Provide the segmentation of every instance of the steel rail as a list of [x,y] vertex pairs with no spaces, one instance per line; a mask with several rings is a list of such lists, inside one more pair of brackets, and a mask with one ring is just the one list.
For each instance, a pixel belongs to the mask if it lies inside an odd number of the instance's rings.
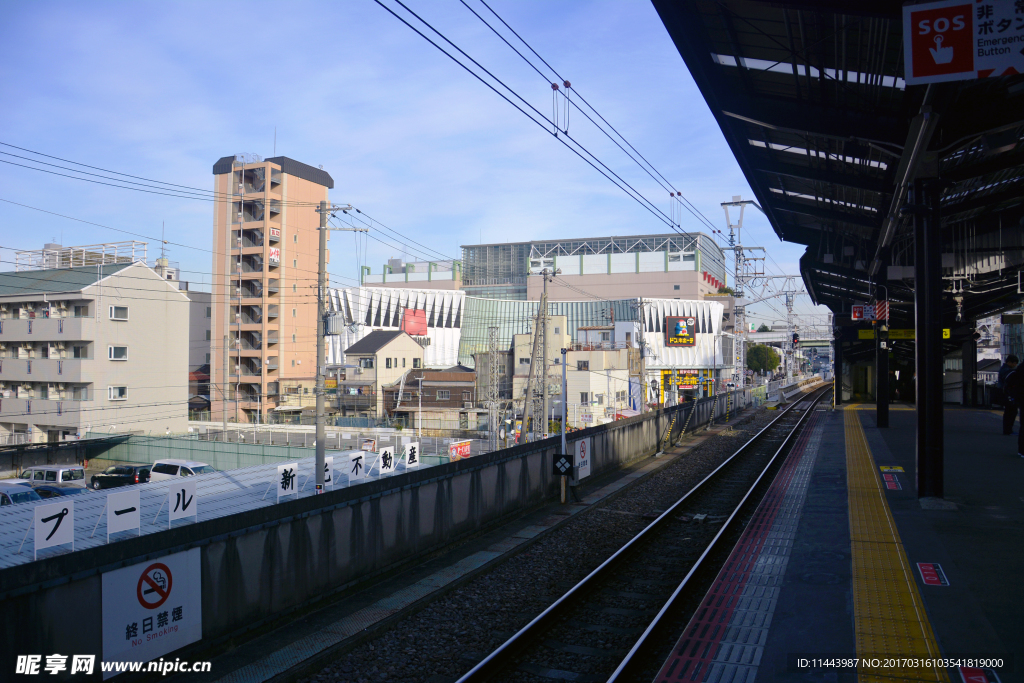
[[[696,561],[678,586],[609,678],[607,683],[615,683],[628,674],[634,665],[634,658],[642,649],[651,633],[659,627],[664,617],[670,613],[679,597],[685,592],[692,577],[703,568],[702,563],[716,548],[719,542],[743,508],[773,464],[787,447],[812,412],[816,404],[828,395],[829,387],[824,387],[812,398],[808,398],[811,404],[793,427],[752,485],[721,528]],[[774,425],[777,419],[768,426]]]
[[[764,438],[775,425],[804,401],[796,401],[781,413],[641,531],[557,600],[506,641],[458,679],[456,683],[477,683],[505,670],[504,665],[524,648],[558,616],[560,612],[603,576],[635,546],[670,519],[677,509],[724,468],[756,442]],[[632,648],[623,662],[628,664],[628,660],[643,642],[681,591],[694,572],[715,545],[762,478],[814,406],[826,392],[822,389],[819,395],[804,400],[812,400],[811,406],[792,429],[750,489],[692,568],[655,618],[655,622],[646,629],[637,645]],[[621,662],[611,681],[624,666]]]

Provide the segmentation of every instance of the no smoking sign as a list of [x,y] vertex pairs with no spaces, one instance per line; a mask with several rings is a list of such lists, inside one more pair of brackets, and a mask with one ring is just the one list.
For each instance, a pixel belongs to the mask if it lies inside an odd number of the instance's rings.
[[141,606],[147,609],[155,609],[161,606],[169,597],[172,586],[172,575],[168,567],[161,563],[154,563],[147,567],[140,576],[137,586],[137,598]]

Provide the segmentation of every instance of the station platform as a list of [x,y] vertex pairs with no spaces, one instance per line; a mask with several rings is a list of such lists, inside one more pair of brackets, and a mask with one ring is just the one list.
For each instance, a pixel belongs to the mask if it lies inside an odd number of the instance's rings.
[[1002,435],[1000,412],[953,408],[945,409],[944,500],[918,500],[915,488],[916,416],[912,406],[892,405],[889,428],[876,429],[874,406],[854,404],[816,411],[656,680],[731,683],[761,681],[883,681],[1024,682],[1024,460],[1017,455],[1016,437]]

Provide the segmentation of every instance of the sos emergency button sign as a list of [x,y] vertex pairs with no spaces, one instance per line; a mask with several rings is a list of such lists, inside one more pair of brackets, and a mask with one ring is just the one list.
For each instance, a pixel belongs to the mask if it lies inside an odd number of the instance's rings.
[[1020,5],[1014,0],[979,0],[975,2],[960,0],[945,0],[938,2],[903,5],[905,81],[910,85],[1018,74],[1024,72],[1024,15],[1015,9]]

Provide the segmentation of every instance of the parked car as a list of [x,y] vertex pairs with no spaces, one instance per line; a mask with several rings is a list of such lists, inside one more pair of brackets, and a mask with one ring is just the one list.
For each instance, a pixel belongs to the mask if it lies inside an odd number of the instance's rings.
[[52,484],[47,485],[45,484],[32,488],[41,498],[45,499],[79,495],[88,493],[88,489],[70,485]]
[[165,459],[154,462],[150,474],[150,481],[155,481],[168,480],[179,476],[184,477],[215,472],[216,470],[207,464],[200,462],[177,459]]
[[62,483],[82,487],[86,487],[85,476],[85,469],[79,465],[40,465],[27,468],[21,472],[20,478],[34,486],[44,484]]
[[37,492],[30,487],[23,484],[13,484],[0,482],[0,506],[6,506],[14,504],[36,501],[42,499]]
[[99,474],[92,476],[91,481],[91,487],[96,490],[146,482],[150,481],[150,466],[122,465],[115,465],[108,468]]

